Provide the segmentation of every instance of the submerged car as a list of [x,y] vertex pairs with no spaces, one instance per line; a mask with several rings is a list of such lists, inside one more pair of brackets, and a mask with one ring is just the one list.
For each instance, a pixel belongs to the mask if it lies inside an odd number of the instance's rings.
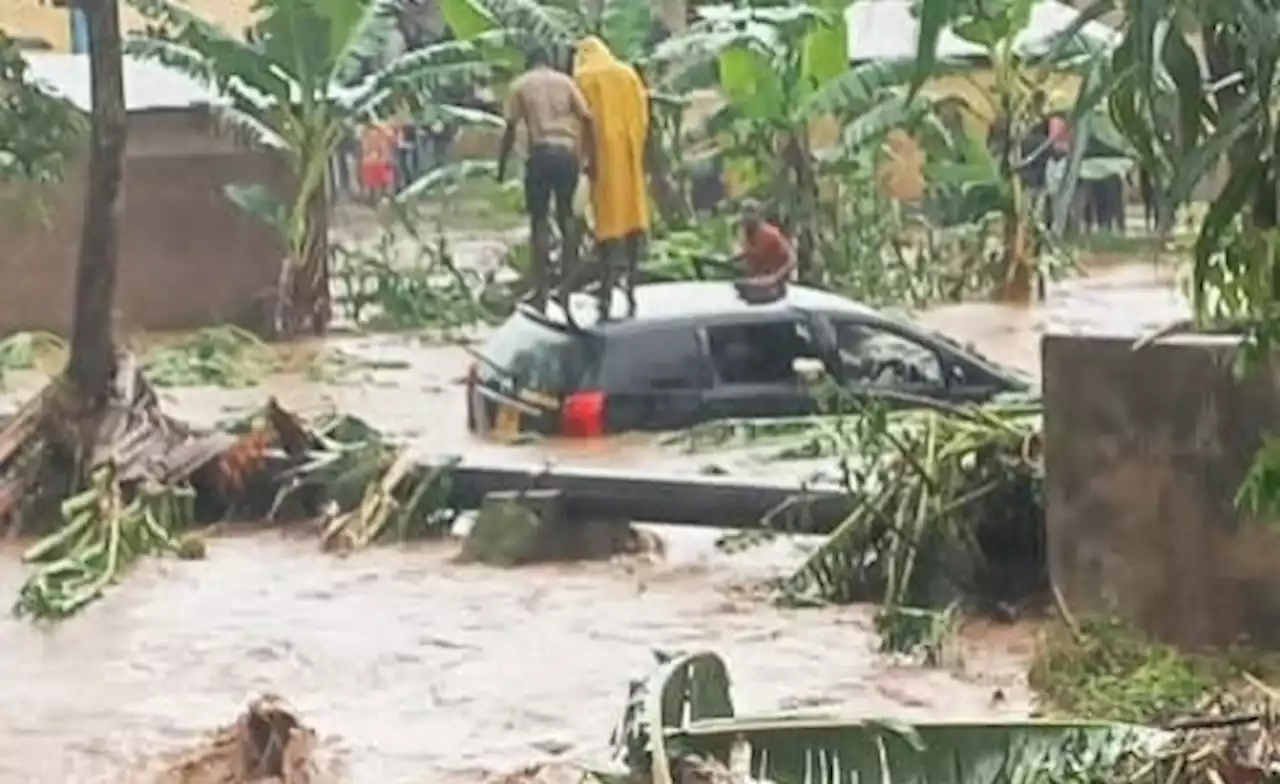
[[573,294],[566,312],[552,303],[544,313],[522,306],[477,350],[468,380],[468,419],[471,431],[506,439],[525,432],[572,437],[589,437],[635,430],[674,430],[717,419],[786,417],[820,413],[820,405],[797,368],[817,364],[853,394],[888,398],[895,406],[984,402],[998,395],[1030,391],[1030,379],[939,335],[831,293],[792,285],[780,299],[759,305],[744,301],[730,281],[650,283],[635,287],[635,315],[625,316],[625,296],[614,296],[616,318],[596,321],[594,296]]

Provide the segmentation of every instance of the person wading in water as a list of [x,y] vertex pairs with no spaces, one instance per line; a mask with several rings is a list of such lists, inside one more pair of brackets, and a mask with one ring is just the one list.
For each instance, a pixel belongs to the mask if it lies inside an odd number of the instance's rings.
[[554,200],[562,248],[560,261],[562,277],[576,267],[578,245],[574,223],[573,200],[584,158],[587,174],[591,175],[595,162],[595,137],[592,114],[580,90],[571,77],[550,67],[547,53],[535,49],[528,58],[529,69],[512,83],[505,110],[506,126],[499,155],[497,174],[499,181],[505,180],[507,162],[514,145],[517,128],[523,123],[527,136],[527,155],[524,180],[526,208],[530,221],[532,253],[533,304],[540,309],[546,308],[550,247],[548,218],[551,204]]
[[647,89],[636,70],[617,59],[598,37],[587,37],[577,44],[574,76],[594,115],[600,165],[591,178],[591,203],[595,237],[602,268],[599,309],[601,320],[610,314],[613,289],[617,276],[616,256],[624,256],[627,299],[630,315],[635,314],[634,279],[649,222],[645,172],[645,150],[650,118]]

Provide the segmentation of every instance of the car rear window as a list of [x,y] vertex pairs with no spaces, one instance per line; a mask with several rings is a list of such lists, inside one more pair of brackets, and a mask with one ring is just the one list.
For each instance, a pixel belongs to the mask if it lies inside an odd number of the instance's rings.
[[501,376],[509,378],[517,388],[557,394],[573,391],[582,381],[591,362],[593,340],[587,335],[571,335],[517,313],[490,336],[480,351],[482,356],[498,367],[492,367],[484,362],[479,363],[478,371],[481,381],[489,381]]

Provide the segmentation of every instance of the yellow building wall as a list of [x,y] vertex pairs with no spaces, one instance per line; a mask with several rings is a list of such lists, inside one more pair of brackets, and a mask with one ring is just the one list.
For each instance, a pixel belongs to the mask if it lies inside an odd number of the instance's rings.
[[70,28],[67,9],[54,8],[45,0],[0,0],[0,29],[11,38],[20,38],[41,39],[48,43],[54,51],[65,52],[70,50]]
[[[53,7],[49,0],[0,0],[0,29],[11,37],[22,38],[43,39],[57,52],[71,52],[70,21],[70,9]],[[253,21],[253,0],[186,0],[185,5],[200,16],[214,22],[239,37]],[[121,24],[125,33],[141,30],[145,21],[133,8],[126,5],[121,9]]]

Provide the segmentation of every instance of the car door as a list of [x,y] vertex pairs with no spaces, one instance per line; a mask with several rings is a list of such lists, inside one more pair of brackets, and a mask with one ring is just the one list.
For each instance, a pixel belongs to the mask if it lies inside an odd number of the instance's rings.
[[770,418],[809,415],[817,411],[816,401],[809,388],[794,370],[795,360],[802,358],[820,359],[823,355],[814,336],[813,327],[805,314],[795,312],[766,314],[704,326],[702,332],[703,346],[712,370],[712,386],[704,396],[705,419],[744,418]]
[[948,356],[944,355],[944,363],[946,367],[948,387],[948,400],[959,403],[983,403],[1001,393],[1010,391],[1010,383],[975,363],[954,355]]
[[632,430],[672,430],[688,427],[700,421],[703,395],[710,383],[710,373],[703,359],[698,335],[693,324],[674,324],[632,329],[608,337],[600,384],[608,396],[607,426],[610,433]]
[[[878,393],[915,397],[941,401],[949,400],[948,366],[938,349],[888,324],[855,317],[847,316],[831,318],[832,332],[836,346],[836,361],[842,381],[853,393],[873,397]],[[896,404],[910,405],[904,400]]]

